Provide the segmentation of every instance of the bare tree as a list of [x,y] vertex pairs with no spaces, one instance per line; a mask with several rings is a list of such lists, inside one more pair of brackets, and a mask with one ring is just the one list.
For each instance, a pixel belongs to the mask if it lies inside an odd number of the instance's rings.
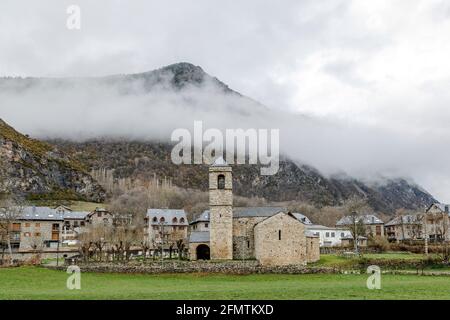
[[13,256],[11,242],[12,238],[18,231],[20,235],[20,230],[15,230],[16,224],[23,211],[23,207],[20,200],[16,199],[11,196],[4,195],[0,200],[0,234],[3,241],[3,247],[5,241],[8,249],[10,264],[14,263],[13,262]]
[[363,213],[368,211],[369,207],[367,201],[367,200],[357,197],[353,196],[344,202],[343,206],[344,210],[348,215],[350,220],[348,226],[353,237],[353,242],[355,253],[359,254],[359,238],[366,235],[366,228],[364,224],[363,217]]

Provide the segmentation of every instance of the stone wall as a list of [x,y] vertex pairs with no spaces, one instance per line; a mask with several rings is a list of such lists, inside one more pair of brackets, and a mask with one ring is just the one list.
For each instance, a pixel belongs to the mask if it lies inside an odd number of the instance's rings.
[[[233,224],[232,211],[233,200],[232,189],[232,180],[231,167],[212,167],[209,168],[209,189],[210,211],[210,241],[211,259],[229,260],[233,259],[232,225]],[[218,189],[218,175],[225,175],[225,189]]]
[[211,247],[210,246],[209,242],[200,242],[196,243],[190,242],[188,247],[189,251],[189,259],[193,261],[197,260],[197,247],[200,245],[205,245],[209,247]]
[[[256,261],[248,260],[250,261],[233,261],[213,262],[197,261],[193,262],[185,261],[160,261],[156,262],[151,261],[146,263],[137,264],[111,264],[82,264],[78,265],[82,272],[119,273],[148,274],[175,273],[197,273],[244,274],[265,274],[269,273],[276,274],[300,274],[323,273],[340,273],[340,269],[325,267],[306,267],[302,265],[270,266],[263,266]],[[68,266],[48,266],[48,268],[62,270],[66,270]]]
[[305,225],[286,213],[279,213],[255,225],[255,257],[262,265],[271,266],[277,266],[296,264],[294,265],[306,264],[307,260],[306,251],[306,246]]
[[52,240],[52,228],[53,224],[58,224],[58,228],[57,233],[59,237],[63,222],[61,221],[20,221],[21,225],[21,233],[20,250],[29,250],[35,248],[40,249],[44,248],[44,242]]
[[266,219],[268,217],[243,217],[239,218],[233,218],[233,259],[255,259],[254,229],[254,226],[258,223]]
[[306,241],[307,245],[306,249],[307,257],[307,262],[310,263],[315,262],[320,260],[320,241],[319,237],[306,237]]

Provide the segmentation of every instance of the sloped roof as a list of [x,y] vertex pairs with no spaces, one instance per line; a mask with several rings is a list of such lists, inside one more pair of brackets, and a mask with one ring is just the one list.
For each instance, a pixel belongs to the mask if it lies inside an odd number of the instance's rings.
[[309,218],[304,215],[300,213],[292,213],[299,221],[307,225],[312,225],[312,223],[309,219]]
[[64,212],[63,215],[64,219],[79,219],[77,220],[85,219],[89,214],[89,212],[79,211],[66,211],[68,212]]
[[195,220],[190,223],[191,224],[197,223],[200,222],[209,222],[210,220],[210,211],[208,210],[206,210],[198,216]]
[[234,218],[245,217],[269,217],[274,215],[280,212],[284,212],[288,210],[282,207],[237,207],[233,209],[233,216]]
[[194,232],[191,232],[189,239],[189,242],[192,243],[198,243],[209,242],[210,240],[210,232],[208,231],[198,231]]
[[[362,219],[363,224],[368,224],[366,225],[375,224],[383,224],[383,221],[374,215],[368,214],[370,215],[366,215],[358,216],[357,218],[358,220],[356,221],[361,221]],[[353,222],[353,217],[349,215],[350,216],[345,216],[339,220],[336,224],[337,225],[351,225]]]
[[320,229],[329,230],[336,230],[339,228],[334,228],[321,225],[315,224],[311,224],[306,226],[306,228],[309,230],[322,230]]
[[[184,210],[182,209],[156,209],[152,208],[147,210],[147,216],[149,219],[150,223],[153,223],[153,217],[157,219],[159,224],[160,219],[163,218],[167,224],[188,225],[188,222],[186,214]],[[178,222],[174,223],[173,224],[172,220],[176,217],[177,221]],[[180,222],[181,219],[184,219],[184,222]]]
[[450,209],[450,205],[448,204],[436,203],[434,203],[428,207],[426,211],[428,212],[431,208],[431,207],[435,206],[438,207],[441,211],[445,212],[446,207],[449,207]]
[[384,225],[386,226],[390,226],[404,224],[416,224],[420,222],[417,218],[417,216],[415,215],[404,215],[406,216],[397,217],[391,220]]
[[19,219],[22,220],[41,220],[58,221],[62,221],[65,214],[57,212],[55,209],[47,207],[41,207],[29,206],[23,208],[22,213]]

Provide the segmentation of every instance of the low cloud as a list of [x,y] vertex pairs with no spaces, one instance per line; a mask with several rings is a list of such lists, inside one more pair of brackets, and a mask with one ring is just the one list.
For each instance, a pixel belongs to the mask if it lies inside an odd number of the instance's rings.
[[195,119],[203,121],[205,127],[222,129],[251,128],[280,129],[281,152],[302,163],[310,164],[326,174],[341,172],[360,178],[371,180],[389,177],[407,177],[413,179],[440,197],[441,184],[447,184],[445,177],[450,177],[449,158],[442,145],[447,145],[449,139],[432,135],[412,135],[381,127],[351,123],[325,118],[313,117],[267,108],[248,98],[232,93],[227,93],[214,81],[207,81],[198,86],[189,85],[181,89],[174,89],[170,83],[171,76],[149,86],[146,77],[125,77],[61,79],[4,79],[0,81],[0,113],[4,119],[19,130],[41,139],[60,138],[80,141],[102,137],[169,141],[172,131],[178,127],[192,130]]

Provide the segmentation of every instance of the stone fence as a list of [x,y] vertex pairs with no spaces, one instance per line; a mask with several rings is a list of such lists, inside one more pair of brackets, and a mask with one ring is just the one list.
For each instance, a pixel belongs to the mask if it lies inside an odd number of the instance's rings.
[[[82,272],[111,273],[157,274],[166,273],[210,273],[233,274],[303,274],[326,273],[341,273],[340,269],[325,267],[307,267],[303,265],[275,266],[275,267],[262,266],[256,261],[231,261],[217,262],[195,261],[162,261],[157,262],[151,261],[144,263],[100,263],[78,264]],[[66,270],[68,266],[46,266],[47,268],[61,270]]]

